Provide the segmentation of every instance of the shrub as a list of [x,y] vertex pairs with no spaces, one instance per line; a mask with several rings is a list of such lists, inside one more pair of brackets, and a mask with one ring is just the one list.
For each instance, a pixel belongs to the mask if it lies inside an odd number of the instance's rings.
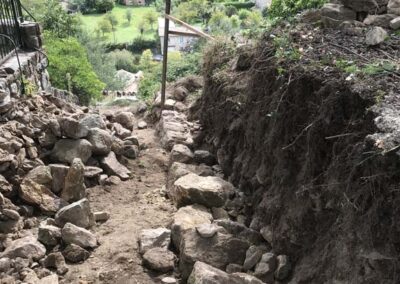
[[124,49],[120,50],[118,49],[110,53],[110,55],[115,63],[115,66],[117,70],[123,69],[123,70],[134,73],[138,71],[138,69],[135,65],[134,63],[135,59],[134,55],[130,52],[128,50]]
[[159,43],[159,39],[148,39],[140,37],[136,37],[138,38],[133,39],[132,43],[127,46],[127,49],[133,53],[141,53],[145,50],[148,49],[155,49],[158,47]]
[[326,1],[327,0],[272,0],[272,2],[268,12],[269,12],[270,17],[274,18],[279,17],[288,17],[293,15],[301,11],[306,9],[317,8],[321,7]]
[[99,79],[88,60],[85,48],[80,44],[76,38],[70,37],[64,39],[60,39],[50,34],[46,34],[46,45],[45,47],[49,58],[50,64],[48,68],[53,85],[58,88],[65,89],[69,89],[69,83],[72,90],[72,92],[78,96],[81,104],[88,105],[92,99],[101,98],[101,92],[105,86]]
[[239,10],[240,9],[249,9],[255,6],[255,4],[256,3],[248,1],[250,2],[227,2],[223,4],[226,6],[232,6]]

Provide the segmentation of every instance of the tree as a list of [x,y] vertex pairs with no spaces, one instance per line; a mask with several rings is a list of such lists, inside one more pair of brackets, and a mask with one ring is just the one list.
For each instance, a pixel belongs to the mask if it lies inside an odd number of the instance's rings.
[[213,33],[216,34],[230,34],[232,31],[231,22],[229,18],[222,12],[217,12],[215,13],[214,13],[209,22],[210,27]]
[[103,36],[107,33],[110,33],[112,30],[112,26],[109,20],[108,20],[104,18],[98,23],[98,27],[100,31],[101,31]]
[[132,11],[131,9],[127,9],[125,15],[126,18],[129,24],[131,23],[132,17]]
[[154,66],[153,61],[153,55],[150,49],[148,49],[144,51],[143,52],[140,59],[140,68],[144,70],[150,70]]
[[153,26],[157,21],[158,17],[157,13],[152,10],[150,11],[148,11],[144,16],[145,21],[150,25],[152,30],[153,30]]
[[147,24],[145,20],[143,19],[141,19],[138,23],[138,28],[140,32],[142,38],[144,31],[145,33],[146,27],[147,29]]
[[107,13],[105,17],[107,21],[108,20],[110,22],[112,31],[113,32],[114,42],[115,43],[116,43],[116,39],[115,32],[118,24],[118,20],[116,16],[115,15],[111,13]]

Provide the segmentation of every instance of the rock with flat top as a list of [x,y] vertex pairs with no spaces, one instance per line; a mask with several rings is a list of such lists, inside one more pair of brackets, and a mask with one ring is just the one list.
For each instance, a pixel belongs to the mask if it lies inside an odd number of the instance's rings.
[[120,112],[116,114],[114,118],[115,121],[120,124],[127,129],[132,130],[134,125],[135,119],[133,113],[129,112]]
[[370,46],[375,46],[380,44],[384,42],[388,36],[388,34],[383,28],[379,27],[375,27],[373,28],[367,32],[366,37],[366,44]]
[[205,223],[207,224],[201,224],[195,227],[199,235],[204,238],[210,238],[212,237],[219,231],[223,228],[215,224],[209,224]]
[[363,23],[367,25],[377,26],[385,28],[389,28],[390,26],[391,21],[397,17],[396,15],[390,14],[386,14],[382,15],[368,15],[366,19],[365,19]]
[[38,240],[45,245],[50,246],[55,246],[60,243],[61,237],[61,229],[55,226],[43,224],[42,223],[39,227],[38,232]]
[[46,252],[46,248],[33,236],[28,236],[23,238],[12,241],[0,255],[0,259],[4,257],[13,258],[21,257],[22,258],[31,258],[35,260],[38,260],[44,257]]
[[84,261],[88,258],[89,258],[90,254],[88,251],[79,246],[74,244],[70,244],[64,249],[62,253],[66,260],[72,263],[78,263]]
[[93,217],[90,209],[90,205],[89,201],[85,197],[85,199],[80,200],[69,205],[64,207],[56,213],[55,217],[55,221],[58,226],[63,227],[67,223],[71,223],[75,225],[83,228],[87,228],[91,226],[93,222]]
[[59,119],[58,121],[60,126],[62,134],[68,138],[77,139],[83,138],[87,136],[89,131],[88,127],[84,125],[78,120],[74,118],[65,116],[60,118]]
[[90,142],[85,139],[71,140],[73,139],[62,139],[57,141],[52,151],[51,156],[52,159],[57,162],[66,163],[70,164],[75,158],[80,158],[83,163],[86,163],[88,159],[92,156],[92,146]]
[[177,144],[175,145],[174,145],[170,153],[170,157],[169,160],[170,164],[177,162],[189,164],[193,161],[194,155],[192,151],[185,145],[181,144]]
[[70,223],[66,223],[62,230],[62,237],[63,241],[67,244],[74,244],[79,246],[83,248],[93,248],[97,247],[97,240],[96,236],[89,231],[83,228],[74,225]]
[[108,131],[98,128],[92,128],[94,129],[90,129],[87,139],[92,145],[93,146],[92,150],[94,155],[107,155],[111,150],[113,140],[112,139],[111,135]]
[[169,229],[163,228],[158,228],[156,229],[150,229],[142,230],[142,231],[139,238],[139,252],[143,254],[147,252],[149,249],[156,248],[163,248],[167,249],[170,244],[171,240],[171,232]]
[[165,248],[156,247],[148,250],[146,252],[143,256],[143,264],[148,268],[155,271],[164,272],[172,271],[174,268],[176,257],[173,253]]
[[105,170],[109,175],[113,175],[117,176],[122,180],[126,180],[130,178],[130,176],[131,172],[117,160],[116,156],[114,152],[110,152],[106,157],[103,157],[100,161],[101,164]]

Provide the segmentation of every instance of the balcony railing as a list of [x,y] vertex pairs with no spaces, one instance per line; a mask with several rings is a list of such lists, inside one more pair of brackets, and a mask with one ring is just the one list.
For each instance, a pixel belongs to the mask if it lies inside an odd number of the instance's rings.
[[0,37],[0,62],[5,60],[7,57],[13,53],[15,49],[21,46],[21,37],[19,27],[19,23],[22,22],[22,9],[21,4],[19,0],[0,0],[0,34],[5,35]]

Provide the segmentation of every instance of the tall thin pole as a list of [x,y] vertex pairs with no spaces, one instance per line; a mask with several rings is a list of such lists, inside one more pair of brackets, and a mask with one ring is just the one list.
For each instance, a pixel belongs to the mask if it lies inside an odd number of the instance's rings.
[[[163,56],[162,80],[161,97],[161,108],[164,109],[166,93],[166,89],[167,69],[168,52],[169,32],[169,21],[168,17],[165,17],[164,34]],[[169,15],[171,10],[171,0],[166,0],[166,4],[165,13],[167,15]]]

